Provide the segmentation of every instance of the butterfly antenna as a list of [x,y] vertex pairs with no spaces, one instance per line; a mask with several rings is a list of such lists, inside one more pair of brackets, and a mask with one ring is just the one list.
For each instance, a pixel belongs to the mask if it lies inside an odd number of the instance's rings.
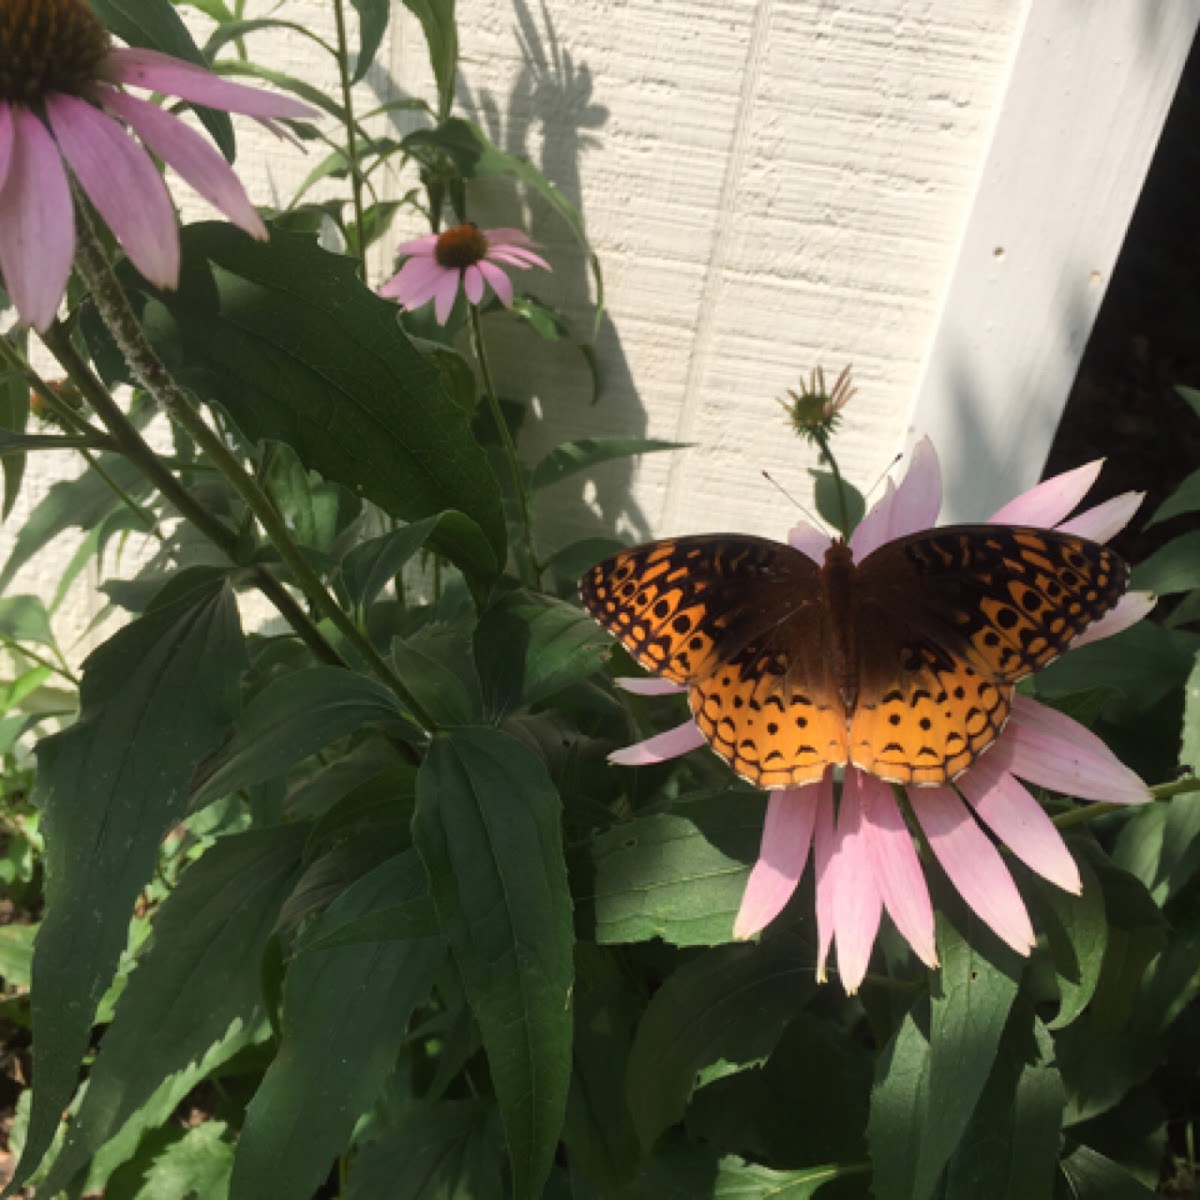
[[794,505],[813,526],[824,531],[828,531],[832,528],[827,521],[812,512],[781,485],[767,470],[763,469],[761,473],[766,480],[773,486],[790,502]]

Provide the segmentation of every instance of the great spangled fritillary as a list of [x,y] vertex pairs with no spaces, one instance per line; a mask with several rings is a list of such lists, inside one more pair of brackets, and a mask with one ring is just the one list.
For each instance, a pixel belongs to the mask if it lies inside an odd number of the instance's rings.
[[743,777],[762,788],[788,787],[818,780],[829,765],[851,764],[887,781],[916,786],[945,784],[959,775],[998,737],[1009,715],[1014,683],[1056,659],[1080,632],[1114,606],[1128,583],[1128,567],[1114,551],[1074,535],[1024,526],[947,526],[890,541],[855,565],[848,547],[835,541],[821,566],[787,544],[743,535],[706,535],[658,541],[616,554],[593,567],[580,582],[583,603],[645,669],[688,687],[691,712],[713,749]]

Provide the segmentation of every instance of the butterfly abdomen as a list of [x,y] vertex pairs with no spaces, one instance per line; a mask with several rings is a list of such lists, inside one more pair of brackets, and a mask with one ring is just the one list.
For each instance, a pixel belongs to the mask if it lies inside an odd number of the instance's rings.
[[856,632],[854,586],[856,570],[851,550],[842,541],[836,541],[828,548],[820,574],[822,596],[825,612],[831,616],[831,643],[826,650],[830,657],[831,670],[846,714],[852,713],[857,702],[860,672]]

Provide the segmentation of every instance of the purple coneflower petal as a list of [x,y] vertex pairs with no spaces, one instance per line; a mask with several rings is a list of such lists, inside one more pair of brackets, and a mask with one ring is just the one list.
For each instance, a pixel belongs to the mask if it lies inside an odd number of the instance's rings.
[[64,93],[46,97],[45,106],[57,144],[90,200],[123,247],[131,262],[148,281],[161,288],[174,288],[178,280],[180,250],[176,216],[164,182],[145,151],[122,126],[90,104]]
[[1093,485],[1103,466],[1104,460],[1098,459],[1081,467],[1062,473],[1040,483],[1006,504],[989,518],[988,523],[1025,525],[1048,528],[1058,525],[1080,502]]
[[70,187],[55,142],[38,117],[23,106],[0,106],[7,119],[7,152],[7,166],[0,192],[0,266],[8,292],[23,323],[42,331],[53,321],[64,293],[74,254],[74,214]]
[[866,555],[890,539],[887,532],[889,516],[894,500],[896,486],[890,478],[886,480],[881,498],[869,509],[851,535],[850,544],[855,560],[860,560]]
[[850,541],[855,558],[860,561],[873,550],[887,541],[932,527],[940,510],[942,493],[939,463],[931,442],[923,437],[913,449],[908,470],[902,482],[891,492],[887,492],[873,510],[874,516],[868,515],[855,530]]
[[113,88],[98,89],[101,105],[125,121],[152,151],[171,166],[200,195],[228,217],[232,222],[257,239],[266,240],[267,230],[236,174],[222,155],[204,138],[178,118],[153,104]]
[[488,260],[512,265],[520,269],[528,269],[534,266],[547,270],[552,269],[546,260],[532,251],[516,248],[501,247],[489,249],[487,256]]
[[506,308],[511,308],[513,300],[513,287],[511,281],[502,269],[485,260],[478,263],[478,268],[492,288],[497,297]]
[[927,886],[909,831],[889,785],[860,771],[852,771],[858,776],[863,808],[863,814],[872,871],[885,907],[899,931],[922,962],[931,967],[937,966],[934,916]]
[[15,134],[13,111],[13,105],[3,102],[0,106],[0,188],[3,187],[13,155],[13,146]]
[[1147,786],[1136,774],[1119,761],[1100,738],[1067,716],[1025,696],[1017,695],[1014,699],[1011,717],[1003,735],[988,753],[1001,766],[1023,779],[1081,799],[1133,804],[1147,802],[1152,798]]
[[817,792],[824,785],[819,784],[807,787],[776,790],[768,793],[768,803],[758,859],[750,875],[733,928],[733,938],[744,939],[752,936],[773,920],[789,901],[802,874],[810,848],[818,804]]
[[1120,598],[1114,608],[1091,625],[1070,644],[1073,649],[1114,636],[1142,620],[1157,604],[1158,596],[1152,592],[1138,591],[1127,593]]
[[426,255],[432,255],[437,243],[439,235],[432,233],[421,237],[401,243],[395,250],[395,254],[399,256]]
[[463,288],[468,301],[472,304],[478,304],[482,299],[485,288],[485,279],[477,264],[466,267],[463,273]]
[[832,769],[827,769],[819,783],[818,800],[813,838],[813,854],[816,900],[815,904],[818,939],[818,953],[816,965],[816,979],[823,984],[826,980],[826,962],[834,934],[833,912],[834,874],[832,863],[835,837],[834,822]]
[[652,677],[615,677],[613,681],[614,685],[629,693],[647,696],[674,695],[683,693],[687,691],[687,687],[667,679]]
[[847,994],[854,994],[865,977],[882,912],[882,901],[872,866],[872,858],[867,839],[859,783],[861,776],[858,771],[848,770],[844,778],[831,866],[833,871],[832,901],[838,971]]
[[396,274],[379,288],[379,294],[396,300],[407,308],[419,307],[433,297],[436,287],[446,270],[436,263],[435,259],[414,257],[407,260]]
[[528,247],[533,245],[532,239],[521,229],[513,227],[501,227],[493,229],[486,230],[486,236],[489,246],[507,246]]
[[1026,954],[1033,948],[1036,939],[1023,901],[999,853],[954,791],[950,788],[936,787],[910,794],[914,809],[934,853],[952,883],[966,902],[999,937],[1020,954]]
[[656,764],[685,754],[706,744],[706,739],[694,721],[690,720],[677,727],[615,751],[609,755],[608,760],[612,765],[629,766],[640,766]]
[[319,116],[316,110],[296,100],[228,81],[205,68],[153,50],[138,48],[113,48],[106,59],[106,75],[111,81],[145,87],[192,102],[261,119],[305,119]]
[[1058,831],[1040,804],[1016,778],[997,764],[990,752],[980,757],[958,781],[958,787],[976,813],[1009,850],[1035,872],[1066,891],[1078,894],[1082,887],[1077,866]]
[[459,272],[455,270],[448,270],[442,269],[442,273],[435,283],[434,290],[435,313],[438,324],[445,325],[452,311],[459,287]]
[[1126,527],[1143,502],[1145,492],[1127,492],[1110,499],[1083,512],[1057,526],[1060,531],[1073,533],[1104,544]]
[[831,541],[829,535],[809,525],[801,520],[789,530],[787,539],[790,546],[819,564],[823,562]]

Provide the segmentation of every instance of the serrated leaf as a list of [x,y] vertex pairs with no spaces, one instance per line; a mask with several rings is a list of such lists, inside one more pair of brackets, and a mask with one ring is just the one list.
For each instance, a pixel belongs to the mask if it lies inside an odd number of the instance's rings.
[[190,1129],[155,1157],[146,1172],[144,1185],[133,1200],[156,1200],[161,1197],[185,1197],[189,1200],[227,1200],[229,1180],[234,1152],[233,1136],[226,1125],[219,1121],[207,1121]]
[[452,108],[458,57],[458,42],[454,0],[403,0],[405,7],[417,17],[421,24],[428,48],[430,63],[438,89],[438,120],[445,120]]
[[[289,965],[283,987],[280,1050],[246,1112],[246,1123],[237,1148],[230,1190],[231,1200],[260,1200],[309,1196],[325,1178],[335,1156],[344,1150],[357,1120],[374,1102],[401,1048],[413,1009],[426,997],[446,951],[440,937],[341,945],[303,955]],[[312,938],[320,942],[325,927],[340,928],[387,906],[390,898],[423,886],[421,865],[414,853],[408,851],[380,865],[344,892],[316,922]]]
[[[808,1200],[823,1186],[838,1180],[866,1176],[869,1171],[868,1164],[828,1164],[792,1171],[775,1170],[731,1155],[719,1156],[707,1147],[686,1146],[671,1148],[648,1159],[634,1184],[618,1194],[618,1200],[696,1200],[701,1197],[717,1200]],[[851,1190],[838,1195],[866,1194]]]
[[373,721],[393,721],[399,713],[396,695],[370,678],[341,668],[317,665],[279,677],[252,698],[234,726],[233,735],[217,757],[205,764],[203,779],[196,788],[191,807],[197,808],[238,790],[280,776],[323,747]]
[[559,799],[541,761],[529,749],[495,729],[464,727],[436,736],[418,775],[414,838],[430,878],[434,902],[481,1031],[508,1143],[515,1197],[525,1200],[539,1196],[552,1162],[563,1121],[570,1072],[572,951],[571,902],[562,855]]
[[642,454],[686,448],[688,444],[636,437],[602,437],[578,439],[562,443],[540,460],[533,470],[531,478],[531,487],[536,490],[558,483],[576,473],[588,470],[601,463]]
[[[504,560],[505,536],[500,494],[483,449],[474,441],[467,414],[443,391],[438,372],[412,345],[395,320],[395,307],[371,293],[358,278],[351,260],[322,251],[312,237],[275,228],[270,243],[256,243],[225,223],[201,223],[182,230],[183,258],[179,290],[143,300],[142,314],[149,337],[175,367],[181,380],[202,398],[223,408],[251,441],[273,439],[287,443],[307,467],[362,494],[392,515],[413,522],[454,508],[474,520],[488,538],[499,562]],[[129,277],[128,286],[145,297],[144,285]]]
[[780,935],[757,945],[722,946],[708,951],[673,973],[652,997],[639,1024],[630,1057],[627,1094],[630,1111],[642,1146],[650,1148],[665,1130],[681,1118],[701,1070],[719,1062],[736,1068],[760,1064],[772,1052],[788,1021],[815,987],[812,946],[793,937]]
[[46,915],[35,947],[33,1000],[34,1052],[38,1076],[28,1141],[17,1179],[26,1179],[47,1149],[74,1086],[95,1010],[124,950],[134,900],[153,872],[162,835],[185,813],[189,783],[198,762],[216,746],[236,710],[236,685],[247,663],[232,590],[223,586],[201,589],[130,624],[93,653],[84,663],[80,719],[71,729],[43,740],[38,749],[39,771],[36,787],[46,845]]
[[580,922],[601,945],[661,939],[676,946],[717,945],[730,940],[733,920],[740,905],[751,863],[757,859],[766,803],[759,794],[731,791],[697,798],[671,812],[638,817],[593,836],[585,851],[572,858],[572,872],[581,909]]

